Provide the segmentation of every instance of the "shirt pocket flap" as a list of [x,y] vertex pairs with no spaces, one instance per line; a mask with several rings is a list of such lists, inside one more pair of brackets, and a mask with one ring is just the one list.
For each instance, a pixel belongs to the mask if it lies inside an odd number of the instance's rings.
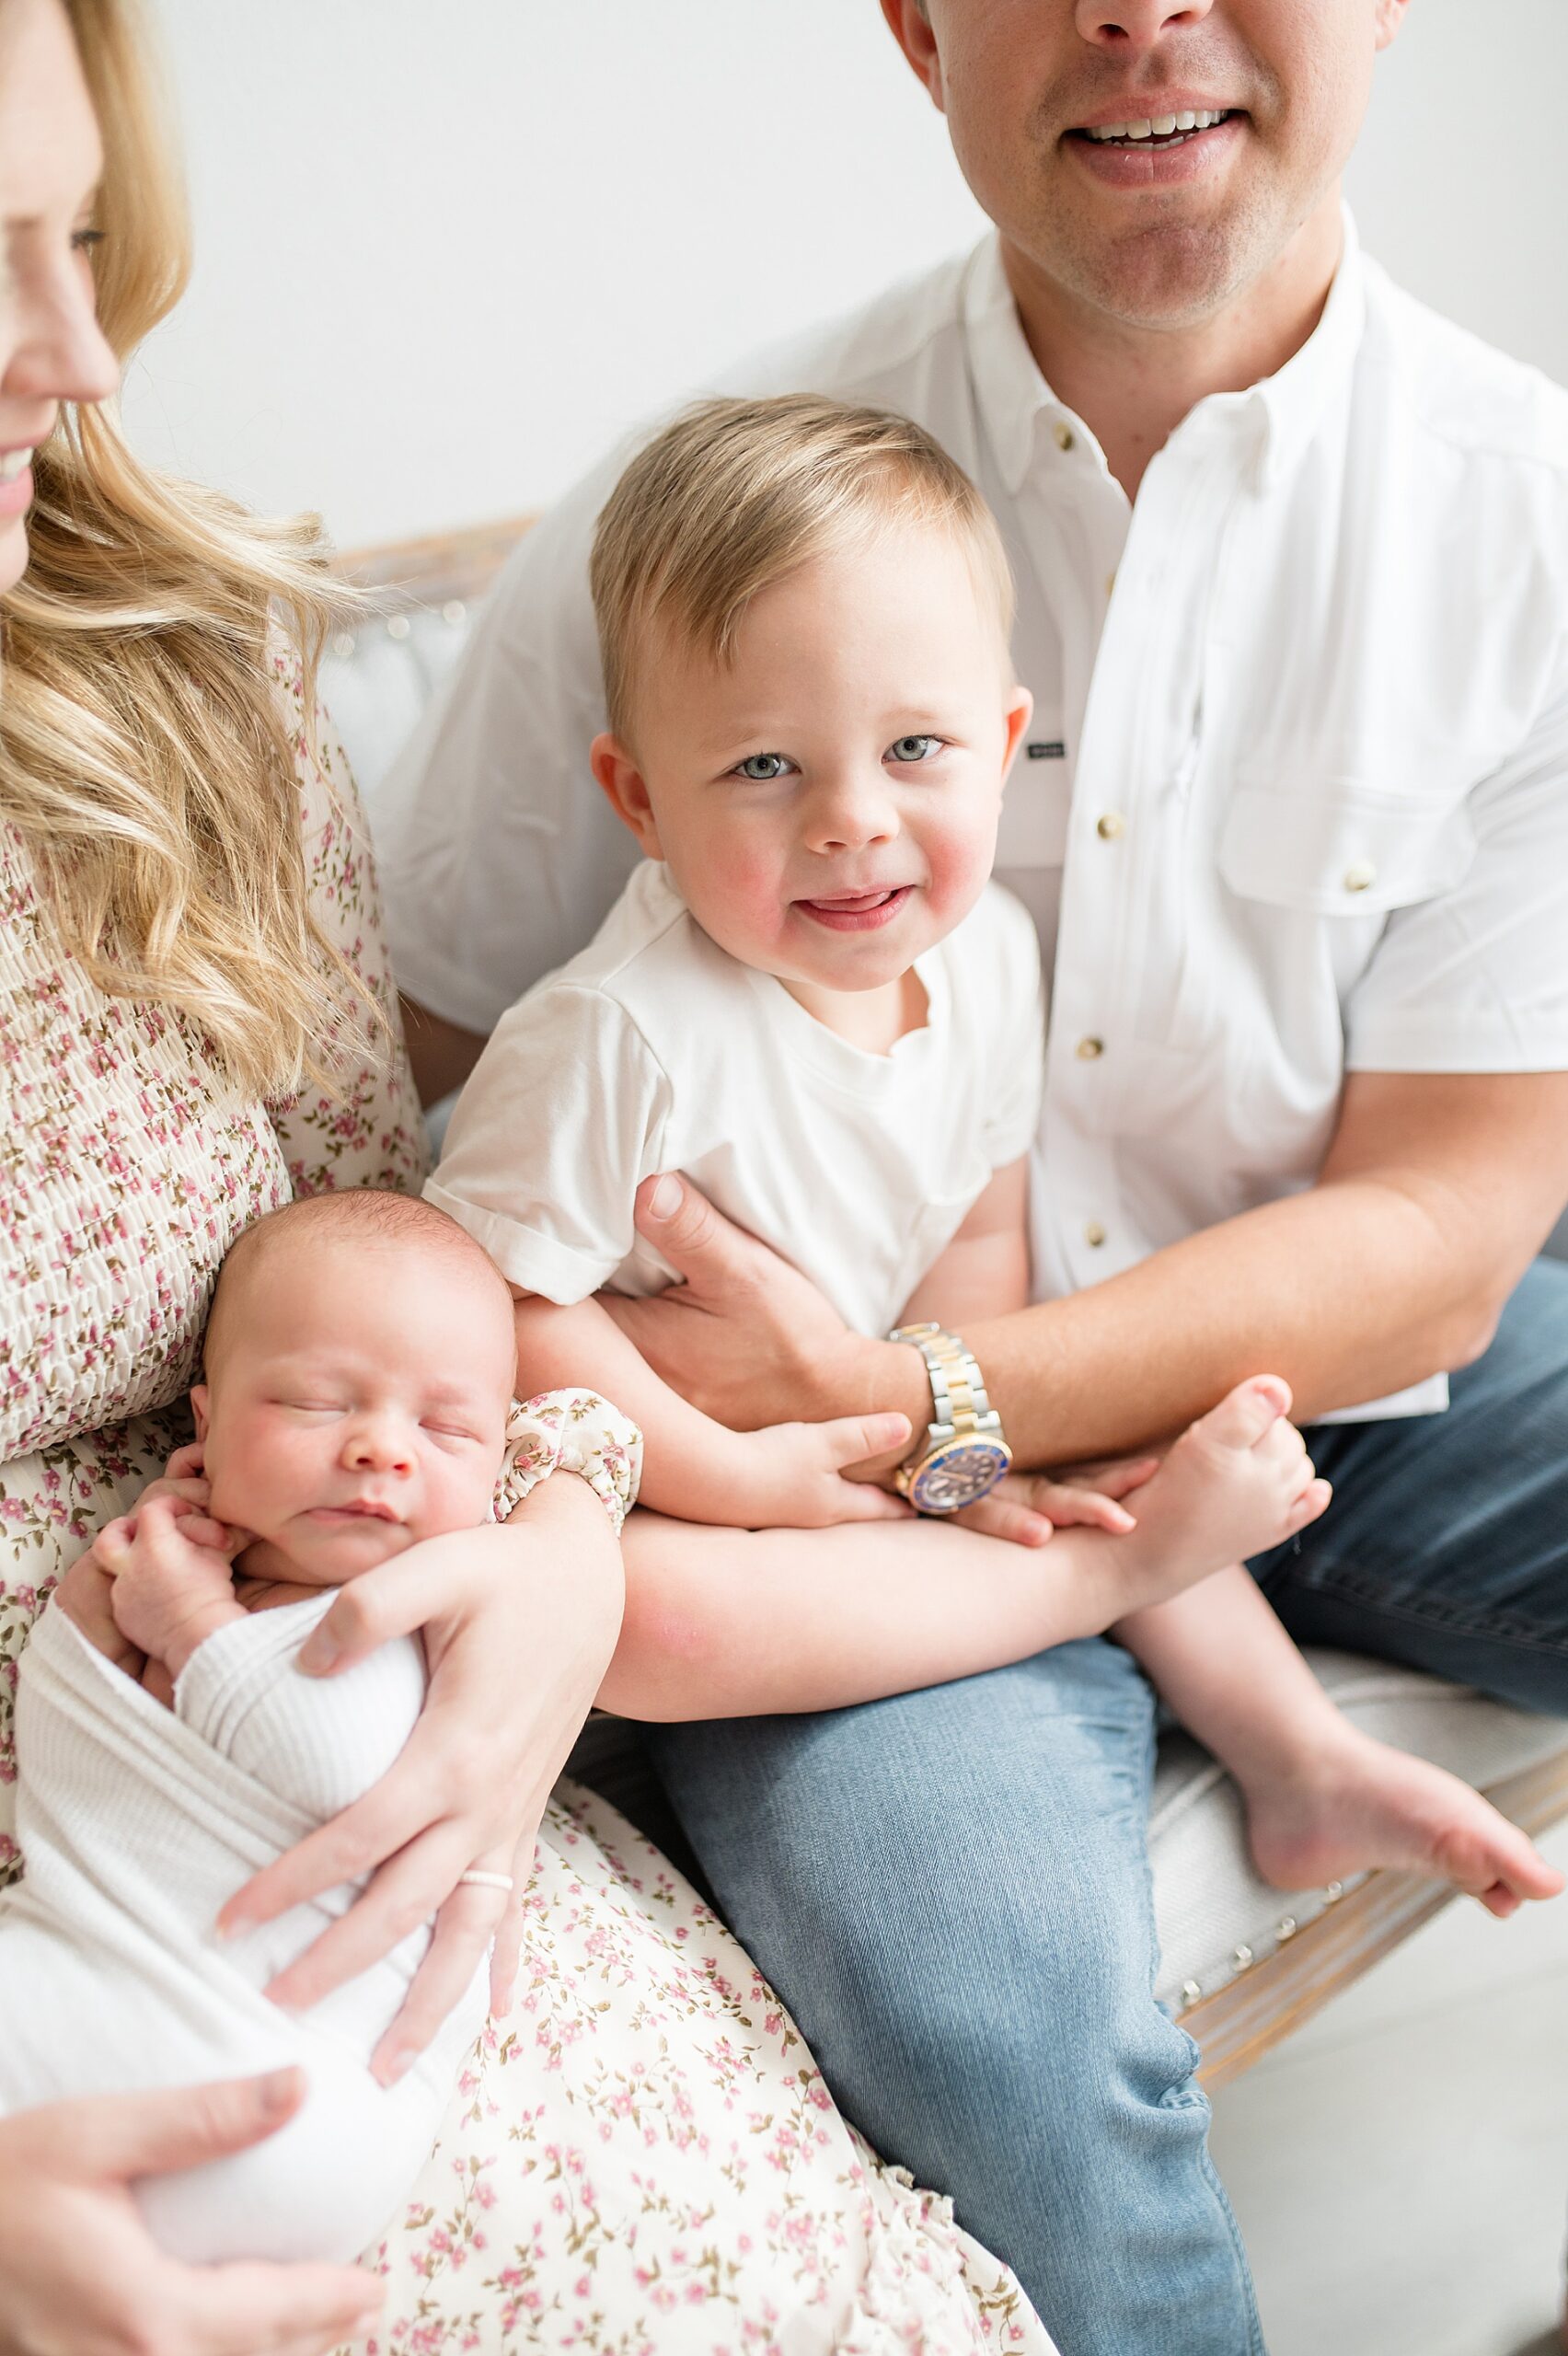
[[1469,868],[1477,844],[1465,802],[1373,787],[1345,777],[1287,779],[1274,773],[1265,781],[1250,781],[1243,773],[1222,827],[1217,865],[1226,886],[1241,897],[1320,914],[1370,915],[1431,898],[1454,888]]

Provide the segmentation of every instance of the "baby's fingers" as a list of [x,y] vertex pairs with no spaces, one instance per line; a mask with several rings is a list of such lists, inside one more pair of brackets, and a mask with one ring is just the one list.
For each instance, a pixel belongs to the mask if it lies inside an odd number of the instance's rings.
[[900,1413],[891,1411],[830,1420],[817,1426],[817,1433],[827,1452],[828,1461],[840,1472],[871,1464],[906,1449],[912,1433],[908,1419]]
[[834,1523],[878,1519],[907,1519],[913,1510],[903,1499],[873,1484],[838,1476],[834,1480],[829,1520]]
[[1036,1486],[1036,1502],[1058,1527],[1079,1526],[1097,1528],[1113,1534],[1124,1535],[1136,1527],[1135,1516],[1114,1497],[1096,1491],[1049,1482]]
[[1014,1543],[1037,1548],[1048,1543],[1054,1533],[1054,1524],[1046,1514],[999,1489],[948,1518],[965,1528]]

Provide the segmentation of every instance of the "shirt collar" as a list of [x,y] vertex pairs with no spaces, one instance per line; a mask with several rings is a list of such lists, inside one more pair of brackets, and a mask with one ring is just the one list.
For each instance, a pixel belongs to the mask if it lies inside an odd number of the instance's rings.
[[[1267,491],[1286,477],[1305,454],[1334,394],[1348,377],[1362,339],[1366,315],[1365,270],[1353,218],[1344,208],[1343,252],[1320,321],[1304,344],[1278,372],[1244,393],[1217,395],[1200,404],[1183,424],[1232,419],[1251,428],[1256,488]],[[966,271],[963,304],[966,340],[977,409],[1004,485],[1016,497],[1029,473],[1043,433],[1070,433],[1102,460],[1090,429],[1054,394],[1027,345],[1001,260],[999,237],[993,234],[975,250]]]

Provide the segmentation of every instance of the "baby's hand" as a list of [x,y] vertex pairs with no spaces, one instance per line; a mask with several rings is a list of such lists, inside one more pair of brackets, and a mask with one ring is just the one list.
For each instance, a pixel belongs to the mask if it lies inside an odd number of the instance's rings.
[[734,1504],[725,1516],[741,1527],[818,1528],[853,1520],[905,1517],[911,1509],[870,1480],[847,1478],[847,1469],[883,1457],[908,1440],[908,1422],[902,1415],[883,1413],[817,1423],[790,1423],[734,1436],[738,1478]]
[[1047,1543],[1055,1529],[1085,1525],[1123,1536],[1136,1528],[1136,1518],[1120,1500],[1147,1482],[1159,1468],[1159,1459],[1153,1456],[1108,1463],[1090,1474],[1055,1479],[1044,1474],[1008,1476],[982,1500],[951,1517],[963,1526],[1017,1543],[1037,1547]]
[[233,1593],[231,1562],[248,1542],[248,1533],[214,1522],[190,1499],[156,1487],[141,1499],[133,1512],[99,1530],[91,1552],[112,1580],[110,1601],[115,1623],[124,1637],[175,1679],[203,1638],[231,1619],[245,1616]]

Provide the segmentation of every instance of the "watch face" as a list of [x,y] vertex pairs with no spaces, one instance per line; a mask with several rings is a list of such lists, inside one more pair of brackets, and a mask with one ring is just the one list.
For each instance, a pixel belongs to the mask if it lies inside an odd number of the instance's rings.
[[919,1467],[911,1479],[906,1495],[918,1510],[928,1513],[949,1513],[979,1500],[994,1487],[1010,1464],[1010,1450],[1001,1442],[981,1438],[955,1438],[934,1451]]

